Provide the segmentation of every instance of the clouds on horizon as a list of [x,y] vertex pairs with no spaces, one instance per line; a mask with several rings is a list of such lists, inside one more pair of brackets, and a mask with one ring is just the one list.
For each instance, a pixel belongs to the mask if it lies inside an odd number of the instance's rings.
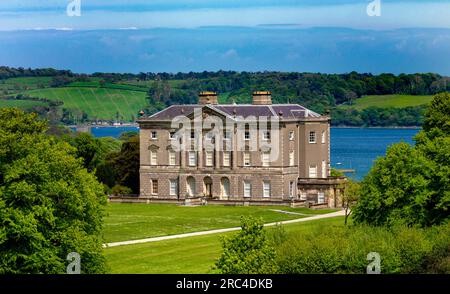
[[266,71],[264,70],[338,73],[354,71],[375,73],[388,72],[396,73],[435,72],[450,76],[450,59],[446,58],[450,50],[450,29],[407,29],[383,31],[345,29],[337,28],[282,29],[266,27],[247,28],[239,27],[210,27],[190,29],[109,30],[105,31],[28,31],[0,32],[0,64],[18,67],[51,67],[89,73],[97,71],[108,72],[184,72],[209,70]]
[[110,0],[106,1],[92,0],[81,0],[82,13],[81,17],[68,17],[65,13],[65,8],[69,0],[10,0],[0,2],[0,30],[18,30],[38,28],[54,28],[63,27],[77,29],[113,29],[133,27],[140,28],[168,27],[183,28],[190,28],[204,26],[255,26],[263,24],[297,24],[308,27],[315,26],[337,26],[341,27],[381,29],[415,27],[437,27],[450,28],[450,20],[448,16],[450,9],[450,0],[433,0],[429,1],[407,0],[381,0],[382,8],[380,17],[369,17],[366,12],[367,4],[373,0],[327,0],[323,1],[307,0],[239,0],[218,1],[206,0],[155,0],[151,1],[137,0],[128,1],[122,0]]

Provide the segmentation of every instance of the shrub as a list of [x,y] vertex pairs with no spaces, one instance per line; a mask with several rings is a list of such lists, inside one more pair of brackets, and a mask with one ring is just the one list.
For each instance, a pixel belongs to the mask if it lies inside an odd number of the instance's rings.
[[275,257],[275,251],[267,237],[263,228],[263,224],[262,219],[257,219],[250,217],[242,217],[241,222],[242,229],[238,234],[228,237],[224,237],[222,240],[223,253],[217,261],[216,266],[220,273],[225,274],[267,274],[276,272]]
[[288,274],[297,273],[366,273],[367,265],[371,262],[366,260],[368,252],[379,252],[381,259],[381,273],[404,273],[449,272],[448,263],[442,262],[449,259],[450,253],[450,225],[444,225],[439,227],[425,228],[410,228],[402,226],[393,227],[389,229],[382,227],[371,227],[365,226],[322,228],[302,234],[290,235],[277,251],[277,262],[280,273]]
[[114,195],[125,195],[133,193],[131,192],[133,191],[129,188],[125,186],[117,185],[116,185],[112,188],[111,189],[111,194]]

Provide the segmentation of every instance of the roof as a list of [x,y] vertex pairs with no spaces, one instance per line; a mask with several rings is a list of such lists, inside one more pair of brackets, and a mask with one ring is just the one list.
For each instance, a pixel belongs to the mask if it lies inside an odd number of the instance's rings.
[[143,118],[143,120],[170,120],[178,116],[187,116],[193,113],[194,109],[207,107],[220,113],[233,118],[238,117],[248,118],[249,116],[262,117],[260,116],[271,117],[275,116],[281,119],[291,119],[314,118],[318,118],[322,116],[298,104],[280,104],[264,105],[242,104],[209,104],[205,105],[201,104],[187,104],[185,105],[173,105],[161,111],[154,114],[147,118]]

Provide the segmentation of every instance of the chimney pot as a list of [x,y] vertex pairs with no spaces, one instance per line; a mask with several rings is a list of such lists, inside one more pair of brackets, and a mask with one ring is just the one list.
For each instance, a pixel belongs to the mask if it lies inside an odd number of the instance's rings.
[[199,93],[199,104],[204,104],[202,105],[211,104],[218,104],[218,97],[217,92],[207,91],[203,91]]
[[269,91],[257,91],[253,92],[253,104],[256,105],[271,105],[272,103],[271,92]]

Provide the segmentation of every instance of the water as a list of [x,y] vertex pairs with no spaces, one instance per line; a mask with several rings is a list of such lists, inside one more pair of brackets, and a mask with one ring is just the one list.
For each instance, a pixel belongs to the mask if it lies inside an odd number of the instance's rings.
[[[403,141],[414,145],[413,137],[420,131],[417,129],[403,129],[381,128],[331,128],[331,166],[338,169],[354,169],[356,173],[347,175],[359,180],[367,174],[376,158],[385,154],[387,147],[395,143]],[[92,134],[97,137],[103,137],[110,136],[118,138],[122,132],[131,131],[138,131],[138,127],[126,126],[120,127],[104,127],[92,128]]]
[[110,137],[119,138],[122,133],[127,132],[133,131],[134,132],[139,132],[139,128],[138,127],[130,126],[119,126],[115,127],[113,126],[111,127],[92,127],[91,130],[91,134],[96,137]]
[[403,129],[381,128],[331,128],[331,166],[338,169],[352,169],[356,170],[355,174],[346,174],[358,180],[362,179],[369,171],[374,161],[377,157],[385,155],[386,149],[391,145],[402,141],[414,145],[413,137],[419,132],[419,129]]

